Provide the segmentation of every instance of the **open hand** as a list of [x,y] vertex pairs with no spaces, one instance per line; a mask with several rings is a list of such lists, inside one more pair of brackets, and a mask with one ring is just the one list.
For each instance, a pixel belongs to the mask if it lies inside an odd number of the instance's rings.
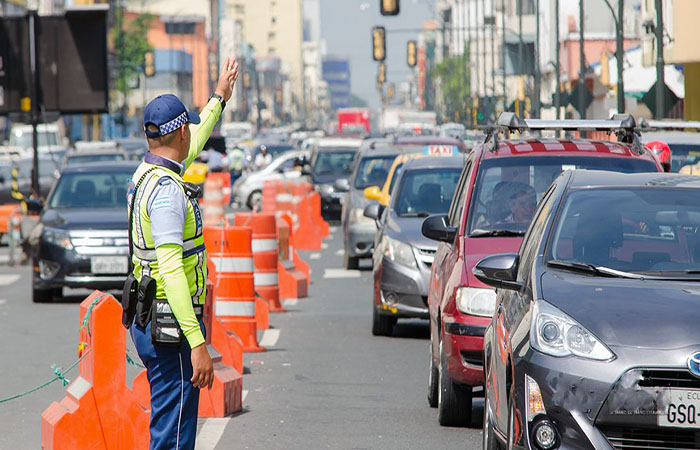
[[219,95],[227,102],[228,102],[232,95],[233,89],[239,73],[238,71],[239,65],[235,58],[235,57],[225,59],[221,70],[215,93]]

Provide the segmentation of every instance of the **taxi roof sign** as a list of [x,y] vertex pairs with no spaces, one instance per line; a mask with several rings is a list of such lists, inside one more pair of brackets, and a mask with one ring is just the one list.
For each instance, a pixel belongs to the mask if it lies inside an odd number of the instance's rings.
[[423,148],[423,154],[429,156],[438,156],[445,157],[454,156],[458,155],[459,151],[458,146],[452,145],[428,145]]

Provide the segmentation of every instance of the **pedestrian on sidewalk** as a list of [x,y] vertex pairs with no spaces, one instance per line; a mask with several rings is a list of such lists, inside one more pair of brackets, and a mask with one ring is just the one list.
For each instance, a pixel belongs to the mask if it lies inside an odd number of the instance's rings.
[[144,129],[150,149],[130,182],[128,195],[134,270],[134,277],[138,280],[140,292],[155,292],[149,298],[139,298],[142,314],[137,310],[135,322],[129,329],[140,358],[146,368],[151,393],[150,450],[194,449],[200,388],[211,388],[213,381],[213,365],[205,343],[204,328],[201,317],[206,294],[207,264],[202,229],[202,219],[197,200],[199,193],[196,186],[185,182],[181,178],[187,168],[201,152],[232,93],[238,74],[238,65],[234,58],[226,58],[215,91],[200,114],[186,110],[185,105],[174,95],[161,95],[152,100],[144,109]]

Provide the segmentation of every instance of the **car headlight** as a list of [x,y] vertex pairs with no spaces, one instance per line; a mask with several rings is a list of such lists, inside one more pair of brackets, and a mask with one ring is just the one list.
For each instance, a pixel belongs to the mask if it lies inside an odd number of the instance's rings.
[[459,311],[465,314],[475,315],[473,316],[492,317],[495,310],[496,300],[496,295],[495,290],[489,289],[466,287],[458,287],[456,294],[456,304]]
[[531,341],[533,348],[548,355],[560,357],[567,356],[576,356],[596,360],[607,360],[613,358],[614,354],[590,332],[560,310],[545,301],[537,300],[534,307],[531,334]]
[[417,265],[413,251],[410,245],[384,235],[383,242],[383,246],[384,256],[393,262],[413,269],[417,269]]
[[364,216],[364,208],[354,208],[350,211],[349,218],[349,223],[363,223],[374,224],[374,220],[368,217]]
[[73,246],[71,242],[67,231],[60,229],[51,228],[45,227],[43,230],[42,238],[45,242],[62,247],[67,250],[73,250]]

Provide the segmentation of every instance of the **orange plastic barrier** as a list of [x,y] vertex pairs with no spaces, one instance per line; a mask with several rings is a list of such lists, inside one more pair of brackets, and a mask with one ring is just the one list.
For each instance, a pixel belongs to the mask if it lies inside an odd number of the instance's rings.
[[263,197],[262,212],[267,213],[274,213],[276,210],[276,196],[278,192],[281,188],[281,182],[277,180],[268,180],[264,182],[263,191],[262,193]]
[[[214,367],[214,381],[211,389],[201,389],[198,408],[198,417],[206,418],[213,417],[223,417],[233,414],[242,410],[242,349],[240,353],[240,363],[241,369],[239,370],[224,362],[224,358],[212,344],[212,330],[215,326],[213,314],[214,283],[208,278],[207,283],[207,296],[204,309],[203,320],[206,330],[206,342]],[[145,408],[150,409],[150,392],[145,369],[138,374],[133,383],[133,390],[138,396]]]
[[231,195],[231,191],[230,174],[227,172],[213,172],[209,171],[207,174],[207,180],[216,180],[221,183],[219,184],[221,193],[225,204],[230,204]]
[[237,213],[234,217],[234,226],[252,226],[252,247],[255,270],[254,279],[256,292],[267,301],[271,312],[286,312],[279,300],[279,279],[278,272],[279,252],[276,225],[276,220],[274,214],[260,213]]
[[120,450],[147,449],[149,442],[149,410],[143,408],[137,396],[125,383],[126,373],[126,331],[121,323],[122,307],[111,295],[106,295],[93,306],[93,301],[104,294],[96,290],[81,303],[80,312],[81,322],[89,312],[88,327],[81,327],[80,342],[84,344],[86,353],[80,364],[80,375],[66,388],[66,395],[60,403],[54,402],[43,412],[41,420],[41,440],[43,450],[66,449]]
[[224,197],[222,193],[222,182],[220,178],[212,178],[208,177],[205,182],[204,187],[204,193],[202,202],[203,210],[203,222],[205,226],[212,226],[221,225],[224,220]]
[[10,221],[12,216],[22,211],[17,203],[13,203],[11,204],[6,204],[0,205],[0,234],[5,234],[9,232],[11,228]]
[[321,211],[321,199],[320,195],[316,192],[312,192],[309,194],[311,197],[311,204],[312,220],[321,231],[321,235],[325,238],[330,236],[330,227],[328,223],[323,219]]
[[[244,352],[258,352],[266,349],[258,345],[256,311],[261,303],[266,305],[266,301],[256,302],[254,283],[254,266],[252,254],[252,230],[247,227],[204,227],[204,237],[209,260],[214,264],[217,275],[215,286],[214,313],[217,318],[221,320],[226,330],[235,333],[242,340]],[[260,311],[267,316],[267,310]]]
[[279,281],[280,299],[296,299],[308,296],[308,280],[307,276],[296,268],[294,263],[290,255],[294,254],[289,244],[291,218],[285,214],[277,219],[277,234],[280,247],[280,254],[278,264]]

